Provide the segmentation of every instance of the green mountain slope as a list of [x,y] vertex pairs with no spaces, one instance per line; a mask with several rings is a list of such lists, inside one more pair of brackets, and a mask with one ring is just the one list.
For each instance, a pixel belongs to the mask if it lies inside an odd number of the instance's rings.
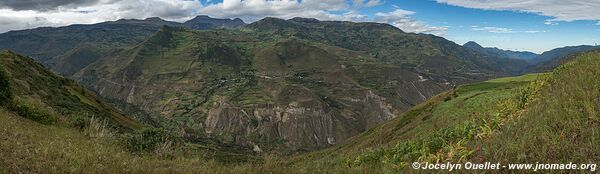
[[0,64],[2,65],[3,81],[3,91],[8,97],[2,97],[5,107],[13,110],[21,115],[30,116],[34,120],[38,120],[43,123],[68,122],[89,117],[105,118],[111,120],[117,128],[128,130],[139,129],[142,125],[112,108],[104,104],[97,99],[94,93],[76,84],[74,81],[58,76],[47,70],[40,64],[35,62],[29,58],[20,56],[10,51],[4,51],[0,53]]
[[216,139],[223,143],[254,148],[258,151],[278,151],[289,152],[320,149],[342,142],[348,138],[392,118],[419,103],[456,85],[517,73],[518,62],[483,57],[442,38],[429,35],[409,34],[387,24],[318,21],[313,19],[296,18],[289,20],[266,18],[237,30],[220,30],[196,31],[175,27],[163,27],[151,37],[134,47],[103,57],[72,76],[106,98],[148,113],[153,122],[185,137],[205,139]]
[[[461,86],[456,89],[437,96],[405,113],[403,117],[398,117],[351,139],[346,143],[321,151],[298,156],[288,164],[304,171],[325,170],[363,170],[385,172],[416,172],[409,166],[414,162],[450,162],[459,163],[467,161],[486,161],[503,164],[514,163],[553,163],[570,162],[582,164],[596,163],[600,160],[597,155],[598,150],[598,113],[600,109],[597,104],[600,93],[596,89],[600,88],[599,71],[600,51],[583,54],[548,74],[534,74],[513,78],[496,79],[480,83]],[[506,168],[494,172],[508,172]]]
[[580,46],[576,46],[559,48],[555,49],[545,52],[534,60],[538,63],[528,68],[530,72],[541,72],[550,71],[559,66],[563,63],[571,60],[577,56],[578,54],[597,49],[599,49],[600,47],[596,46],[589,46],[584,45]]
[[78,85],[74,81],[55,75],[40,64],[27,57],[20,56],[10,51],[1,51],[0,56],[0,157],[0,173],[112,173],[183,172],[187,173],[201,171],[214,173],[248,171],[249,167],[224,165],[231,162],[248,161],[250,157],[222,150],[223,147],[206,142],[202,144],[194,144],[178,141],[177,137],[170,136],[159,129],[151,129],[124,115],[99,101],[93,93]]
[[462,46],[465,47],[487,55],[499,58],[507,58],[524,60],[528,62],[532,61],[533,60],[540,55],[531,52],[523,51],[518,51],[504,50],[497,48],[485,48],[473,41],[469,41]]
[[[308,18],[295,18],[288,20],[273,18],[266,18],[243,27],[243,30],[257,32],[259,37],[263,38],[282,37],[280,38],[295,37],[329,44],[347,49],[366,53],[383,62],[414,68],[423,73],[442,76],[447,75],[443,78],[456,78],[479,79],[493,75],[506,75],[519,73],[519,70],[512,70],[507,68],[527,66],[518,61],[514,62],[480,56],[472,51],[443,38],[431,35],[422,34],[406,33],[395,27],[388,24],[374,23],[359,23],[340,21],[320,21]],[[506,62],[508,65],[501,65]]]
[[202,30],[220,28],[237,28],[246,24],[241,20],[219,19],[212,18],[205,16],[200,16],[191,20],[181,23],[168,21],[155,17],[142,20],[134,19],[123,19],[115,21],[104,22],[95,24],[73,25],[62,27],[44,27],[26,30],[16,31],[12,31],[0,34],[0,50],[10,49],[20,54],[29,56],[41,63],[47,66],[54,71],[67,76],[70,76],[95,61],[116,51],[130,47],[143,41],[159,29],[162,25],[184,27]]
[[[211,31],[195,31],[178,28],[164,27],[151,38],[133,49],[124,51],[116,56],[107,58],[102,62],[97,62],[75,75],[78,79],[105,97],[122,101],[132,104],[151,114],[155,121],[185,136],[217,138],[223,142],[246,146],[251,145],[265,149],[282,148],[281,151],[312,150],[329,146],[376,125],[407,109],[433,95],[449,88],[449,84],[442,84],[424,79],[417,73],[406,68],[380,63],[367,54],[295,38],[262,40],[238,31],[219,30]],[[307,129],[295,129],[303,126]]]

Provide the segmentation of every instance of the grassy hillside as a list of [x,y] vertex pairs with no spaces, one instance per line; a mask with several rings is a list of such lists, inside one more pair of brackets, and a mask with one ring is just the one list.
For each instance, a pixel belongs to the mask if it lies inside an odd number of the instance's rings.
[[133,105],[149,114],[158,125],[186,137],[217,140],[223,143],[253,148],[254,144],[264,151],[274,150],[283,152],[320,149],[341,142],[402,112],[436,94],[450,88],[452,82],[435,75],[421,74],[409,68],[382,63],[368,54],[313,41],[295,38],[275,39],[261,39],[243,32],[226,30],[196,31],[171,27],[162,27],[154,36],[134,48],[94,63],[76,75],[77,79],[99,93],[103,97],[121,101]]
[[[437,96],[407,112],[403,115],[381,126],[372,129],[352,139],[347,143],[322,151],[299,156],[289,164],[309,170],[303,166],[311,166],[315,168],[330,168],[326,166],[352,170],[358,169],[390,172],[406,170],[412,171],[408,165],[415,161],[424,162],[447,162],[484,161],[499,162],[504,164],[511,163],[598,163],[599,142],[599,118],[600,80],[600,52],[589,52],[581,55],[572,61],[547,74],[533,74],[517,77],[496,79],[480,83],[461,86],[454,90]],[[496,172],[506,172],[505,169]]]
[[40,64],[27,57],[20,56],[10,51],[4,51],[0,53],[0,62],[3,80],[5,83],[3,89],[6,94],[4,98],[5,107],[24,114],[29,114],[43,122],[72,122],[77,120],[86,119],[93,117],[101,118],[110,120],[117,128],[125,130],[133,130],[141,128],[143,126],[109,106],[104,104],[97,99],[94,93],[77,84],[73,81],[56,75],[46,69]]
[[468,159],[472,154],[467,148],[472,148],[470,143],[480,131],[486,120],[492,119],[498,112],[499,101],[509,100],[516,93],[526,88],[531,82],[536,80],[542,74],[529,74],[524,76],[495,79],[479,83],[460,86],[453,90],[440,94],[408,111],[400,116],[351,139],[346,143],[321,151],[298,156],[291,161],[290,165],[308,170],[312,170],[303,166],[320,166],[316,169],[326,169],[332,167],[347,170],[372,170],[386,172],[393,172],[399,170],[404,170],[406,165],[419,160],[427,161]]
[[180,137],[173,136],[160,129],[150,128],[135,121],[99,101],[94,94],[72,81],[54,74],[30,58],[21,56],[9,51],[2,51],[0,55],[0,154],[0,173],[84,173],[88,172],[99,173],[115,173],[132,172],[137,173],[156,172],[229,171],[237,171],[241,169],[218,167],[224,163],[251,161],[250,157],[220,150],[217,144],[191,144],[181,141]]

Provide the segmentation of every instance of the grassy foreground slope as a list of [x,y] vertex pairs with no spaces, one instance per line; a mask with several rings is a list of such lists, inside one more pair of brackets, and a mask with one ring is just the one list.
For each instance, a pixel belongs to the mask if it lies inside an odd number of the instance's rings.
[[346,143],[321,151],[297,156],[290,161],[289,165],[301,168],[305,172],[321,172],[331,170],[333,165],[335,170],[356,171],[396,172],[407,169],[406,165],[415,161],[464,160],[470,158],[473,154],[471,149],[475,148],[470,141],[474,140],[480,130],[487,120],[491,119],[498,114],[499,101],[509,100],[517,93],[525,88],[543,74],[529,74],[523,76],[495,79],[479,83],[460,86],[453,90],[441,94],[415,107],[398,117],[351,139]]
[[522,110],[509,116],[514,120],[507,123],[488,139],[477,141],[482,145],[481,158],[488,159],[493,159],[503,162],[521,163],[535,161],[542,163],[596,163],[600,162],[600,55],[600,50],[581,54],[572,61],[566,63],[554,70],[548,78],[540,84],[536,96],[530,97],[531,101],[526,103]]
[[[456,163],[470,161],[476,162],[509,163],[567,163],[571,162],[579,164],[596,163],[600,161],[599,135],[600,129],[600,90],[600,52],[596,51],[579,55],[576,59],[547,74],[533,74],[517,77],[496,79],[480,83],[461,86],[454,90],[437,96],[407,112],[402,116],[356,137],[345,144],[319,152],[298,156],[291,164],[301,167],[324,168],[328,166],[337,166],[342,169],[388,172],[412,170],[409,165],[413,162],[452,162]],[[507,172],[502,170],[489,172]]]
[[[28,57],[24,57],[9,51],[1,51],[0,56],[0,173],[113,173],[182,172],[189,173],[197,171],[217,172],[251,170],[243,165],[239,167],[224,167],[221,162],[249,161],[249,157],[220,150],[212,144],[188,144],[162,130],[143,125],[99,101],[94,94],[72,81],[54,74]],[[258,170],[262,168],[251,168]]]

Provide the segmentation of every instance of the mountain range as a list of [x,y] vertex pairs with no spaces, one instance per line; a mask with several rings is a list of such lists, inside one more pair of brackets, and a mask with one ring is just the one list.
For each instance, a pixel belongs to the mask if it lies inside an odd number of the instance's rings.
[[559,48],[554,49],[538,54],[530,52],[524,51],[515,51],[505,50],[494,48],[484,47],[473,41],[469,41],[462,46],[468,48],[486,56],[502,58],[518,59],[527,61],[529,64],[529,66],[523,69],[523,72],[543,72],[550,71],[560,65],[568,59],[574,56],[578,53],[584,52],[600,48],[599,46],[582,45],[578,46],[570,46]]
[[[245,26],[240,20],[215,19],[200,16],[182,24],[154,18],[142,20],[122,20],[89,25],[77,25],[55,28],[43,28],[0,34],[0,40],[13,43],[1,46],[31,56],[56,72],[75,79],[96,92],[119,108],[145,116],[142,120],[192,139],[216,139],[220,142],[279,151],[313,150],[331,146],[394,117],[421,102],[456,85],[518,73],[525,64],[513,59],[500,59],[484,57],[443,38],[431,35],[406,33],[388,24],[343,22],[300,18],[287,19],[267,18]],[[198,25],[209,22],[215,29],[203,31]]]
[[42,28],[4,33],[0,37],[0,48],[13,50],[32,57],[58,73],[74,79],[91,89],[110,103],[148,124],[166,129],[188,139],[210,139],[223,143],[283,152],[314,150],[334,145],[388,120],[439,93],[459,85],[497,77],[520,74],[528,65],[523,59],[530,60],[531,53],[515,52],[484,48],[473,42],[461,46],[438,36],[409,33],[387,24],[323,21],[307,18],[280,19],[266,18],[247,25],[239,19],[215,19],[204,15],[183,23],[171,22],[156,18],[121,20],[88,25],[76,25],[54,28]]

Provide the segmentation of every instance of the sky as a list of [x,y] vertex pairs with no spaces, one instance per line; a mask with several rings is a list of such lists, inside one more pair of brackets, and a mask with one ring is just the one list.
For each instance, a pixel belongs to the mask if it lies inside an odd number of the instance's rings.
[[123,19],[142,19],[150,17],[160,17],[167,20],[183,22],[199,15],[206,15],[219,18],[240,18],[249,23],[268,17],[288,18],[297,17],[307,17],[322,20],[339,20],[361,22],[375,22],[388,23],[401,29],[406,32],[433,34],[461,44],[471,41],[475,41],[484,46],[521,51],[530,51],[538,53],[555,48],[567,46],[600,44],[600,5],[600,0],[0,0],[0,33],[17,30],[48,26],[58,27],[73,24],[86,24]]

